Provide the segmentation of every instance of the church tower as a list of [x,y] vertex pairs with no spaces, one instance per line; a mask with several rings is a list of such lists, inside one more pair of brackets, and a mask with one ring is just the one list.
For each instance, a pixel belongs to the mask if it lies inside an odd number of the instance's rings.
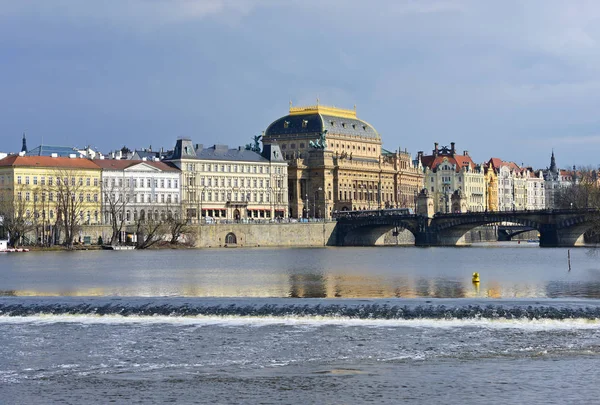
[[27,150],[26,139],[25,133],[23,133],[22,146],[21,152],[25,152],[26,154]]

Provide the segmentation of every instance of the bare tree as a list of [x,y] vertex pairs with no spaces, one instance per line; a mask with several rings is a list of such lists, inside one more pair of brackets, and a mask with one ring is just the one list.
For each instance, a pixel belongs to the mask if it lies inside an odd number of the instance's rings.
[[137,249],[145,249],[154,245],[164,239],[164,235],[168,232],[168,227],[166,224],[166,218],[161,216],[157,210],[154,211],[150,208],[139,216],[135,222],[136,224],[136,235],[137,239],[136,246]]
[[67,248],[72,249],[76,233],[78,232],[83,221],[84,195],[84,190],[83,175],[76,171],[59,169],[54,172],[56,179],[54,189],[56,193],[57,222],[62,228],[64,232],[64,243]]
[[10,189],[3,189],[0,193],[0,214],[1,224],[9,236],[9,245],[16,246],[22,242],[22,238],[35,228],[34,217],[33,212],[28,207],[29,203],[25,194],[22,190],[22,187],[16,186],[14,190]]
[[123,229],[124,224],[126,221],[126,209],[132,196],[132,188],[130,183],[131,179],[114,178],[106,179],[103,188],[103,193],[104,201],[103,208],[108,215],[112,230],[110,245],[116,245],[119,241],[119,236]]
[[[559,190],[555,196],[555,201],[557,208],[566,209],[581,209],[588,208],[600,210],[600,180],[598,171],[588,167],[581,167],[573,171],[572,176],[572,184]],[[597,240],[600,236],[600,218],[596,218],[593,222],[592,228],[585,234],[588,240]]]

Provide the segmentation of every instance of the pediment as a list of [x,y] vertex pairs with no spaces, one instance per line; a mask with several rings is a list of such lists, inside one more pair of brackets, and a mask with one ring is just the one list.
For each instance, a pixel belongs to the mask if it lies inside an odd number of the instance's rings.
[[142,162],[137,164],[127,167],[129,168],[124,169],[124,171],[129,172],[129,171],[144,172],[152,172],[156,173],[157,172],[161,172],[161,170],[144,162]]

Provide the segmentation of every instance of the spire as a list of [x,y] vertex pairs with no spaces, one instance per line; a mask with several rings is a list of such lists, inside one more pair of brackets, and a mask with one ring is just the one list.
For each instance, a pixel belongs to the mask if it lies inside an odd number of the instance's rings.
[[554,151],[552,150],[551,160],[550,169],[549,167],[550,172],[555,173],[557,173],[557,168],[555,160]]
[[26,153],[27,151],[26,139],[25,132],[23,134],[22,144],[22,148],[21,151]]

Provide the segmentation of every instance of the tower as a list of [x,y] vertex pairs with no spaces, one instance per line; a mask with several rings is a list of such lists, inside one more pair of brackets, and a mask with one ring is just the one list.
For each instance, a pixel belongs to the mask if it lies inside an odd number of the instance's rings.
[[23,133],[22,143],[22,147],[21,152],[25,152],[26,154],[27,150],[26,139],[25,133]]
[[556,165],[555,158],[553,150],[552,149],[551,162],[550,166],[549,168],[550,172],[555,174],[558,173],[558,170]]

